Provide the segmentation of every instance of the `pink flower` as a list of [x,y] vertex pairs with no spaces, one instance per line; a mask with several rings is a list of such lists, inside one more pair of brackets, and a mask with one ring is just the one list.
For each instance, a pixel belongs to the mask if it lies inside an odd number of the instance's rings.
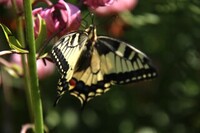
[[94,12],[98,13],[96,14],[104,15],[108,15],[117,13],[133,9],[136,5],[138,1],[139,0],[115,0],[117,1],[113,1],[115,2],[109,6],[99,7],[95,9],[94,8]]
[[44,79],[44,78],[49,76],[50,75],[54,72],[55,66],[53,63],[46,60],[45,59],[46,63],[46,66],[44,63],[42,59],[38,59],[40,60],[37,60],[37,71],[39,79]]
[[63,29],[59,36],[61,36],[66,33],[71,31],[76,30],[79,28],[81,20],[81,16],[80,11],[77,7],[69,3],[67,3],[63,0],[59,0],[58,3],[48,8],[43,9],[41,8],[37,8],[33,10],[33,15],[36,17],[34,25],[35,35],[37,37],[39,30],[39,19],[37,15],[40,15],[42,19],[46,22],[47,32],[48,36],[50,36],[61,29]]
[[[42,60],[43,59],[39,59],[38,61],[37,59],[37,71],[39,79],[44,79],[44,78],[49,76],[50,75],[54,72],[55,66],[53,63],[46,60],[45,60],[46,62],[46,66],[44,63]],[[21,56],[18,54],[12,54],[11,58],[11,62],[16,64],[22,66]]]
[[115,0],[84,0],[84,4],[88,5],[90,8],[94,9],[101,6],[108,6],[112,4]]

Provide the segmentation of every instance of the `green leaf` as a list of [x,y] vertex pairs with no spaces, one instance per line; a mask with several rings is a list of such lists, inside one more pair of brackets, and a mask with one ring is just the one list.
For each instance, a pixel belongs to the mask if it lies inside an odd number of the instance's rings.
[[12,77],[16,78],[20,78],[23,74],[23,71],[21,66],[16,64],[10,64],[9,68],[8,66],[5,66],[3,67],[5,71],[6,70]]
[[42,59],[48,57],[48,53],[45,53],[40,56],[39,55],[39,59]]
[[4,25],[5,24],[0,24],[0,26],[5,36],[5,38],[7,42],[11,49],[17,52],[18,53],[28,53],[28,51],[24,49],[20,43],[15,37],[9,29],[9,28]]
[[123,20],[124,21],[131,26],[136,28],[150,24],[158,24],[160,21],[160,17],[158,15],[150,13],[146,13],[142,15],[134,15],[129,11],[125,11],[127,12],[123,12],[119,14],[120,16]]
[[36,50],[38,51],[40,47],[44,42],[45,38],[46,40],[47,33],[46,28],[46,24],[44,20],[39,16],[41,15],[38,15],[39,21],[39,27],[40,25],[39,30],[39,34],[36,40]]

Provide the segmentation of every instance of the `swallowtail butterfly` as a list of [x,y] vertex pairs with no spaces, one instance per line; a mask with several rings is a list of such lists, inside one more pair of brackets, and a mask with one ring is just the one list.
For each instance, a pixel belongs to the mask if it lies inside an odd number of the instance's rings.
[[155,68],[151,64],[149,58],[143,53],[135,48],[131,45],[122,41],[110,37],[104,36],[97,36],[96,31],[96,26],[90,25],[87,29],[74,32],[65,35],[59,39],[53,47],[51,53],[53,61],[55,62],[61,75],[61,76],[58,82],[57,89],[58,96],[55,105],[56,105],[63,94],[69,89],[70,94],[78,98],[83,105],[90,100],[96,96],[99,96],[108,91],[111,85],[118,84],[123,84],[130,83],[153,78],[157,75]]

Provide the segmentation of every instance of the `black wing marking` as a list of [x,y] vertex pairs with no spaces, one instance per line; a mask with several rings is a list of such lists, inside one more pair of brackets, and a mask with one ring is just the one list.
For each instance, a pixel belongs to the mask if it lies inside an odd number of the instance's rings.
[[102,70],[104,73],[104,81],[106,82],[110,82],[113,84],[121,84],[140,81],[141,80],[149,79],[153,78],[157,76],[157,73],[155,69],[152,65],[149,58],[143,53],[132,46],[131,45],[113,38],[108,37],[104,36],[99,36],[97,42],[95,46],[101,58],[101,66]]
[[52,58],[58,68],[60,73],[62,74],[66,74],[69,70],[74,69],[75,66],[80,56],[86,42],[88,38],[88,36],[86,33],[79,31],[81,32],[74,32],[66,35],[60,38],[57,42],[53,47],[51,53]]
[[75,32],[64,36],[53,46],[52,51],[52,58],[58,68],[60,73],[64,75],[65,75],[66,80],[70,80],[73,74],[74,68],[81,54],[86,42],[88,38],[87,34],[83,32]]

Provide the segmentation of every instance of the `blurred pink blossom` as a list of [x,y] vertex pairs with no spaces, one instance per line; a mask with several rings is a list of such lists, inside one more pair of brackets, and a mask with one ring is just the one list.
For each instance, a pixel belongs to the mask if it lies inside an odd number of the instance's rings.
[[35,36],[37,37],[39,30],[39,20],[38,15],[40,15],[42,19],[46,22],[47,32],[48,36],[50,36],[61,29],[63,29],[59,36],[61,36],[66,33],[71,31],[76,30],[79,28],[81,20],[81,13],[79,9],[75,6],[69,3],[67,3],[63,0],[59,0],[56,4],[48,8],[42,9],[43,8],[38,8],[34,9],[32,13],[36,17],[35,20],[34,24]]
[[101,6],[109,6],[110,5],[115,1],[117,0],[84,0],[84,4],[88,5],[90,8],[94,9]]
[[[11,8],[12,6],[12,0],[0,0],[0,5],[2,5],[8,8]],[[22,9],[23,7],[23,0],[15,0],[16,4],[16,6],[19,8],[17,9]]]
[[42,79],[49,76],[50,75],[54,72],[55,66],[53,63],[46,60],[46,66],[44,63],[42,59],[38,59],[40,60],[37,60],[37,72],[40,80],[41,79]]
[[[44,78],[49,76],[50,75],[54,72],[55,66],[53,63],[46,60],[45,59],[46,63],[46,66],[44,63],[42,59],[38,59],[40,60],[37,60],[37,71],[39,79],[44,79]],[[21,56],[18,54],[12,54],[11,58],[11,62],[16,64],[22,66]]]
[[95,12],[100,15],[108,15],[117,13],[133,9],[136,5],[138,1],[139,0],[115,0],[117,1],[113,1],[115,2],[109,6],[99,7],[95,9],[94,8],[94,12]]

